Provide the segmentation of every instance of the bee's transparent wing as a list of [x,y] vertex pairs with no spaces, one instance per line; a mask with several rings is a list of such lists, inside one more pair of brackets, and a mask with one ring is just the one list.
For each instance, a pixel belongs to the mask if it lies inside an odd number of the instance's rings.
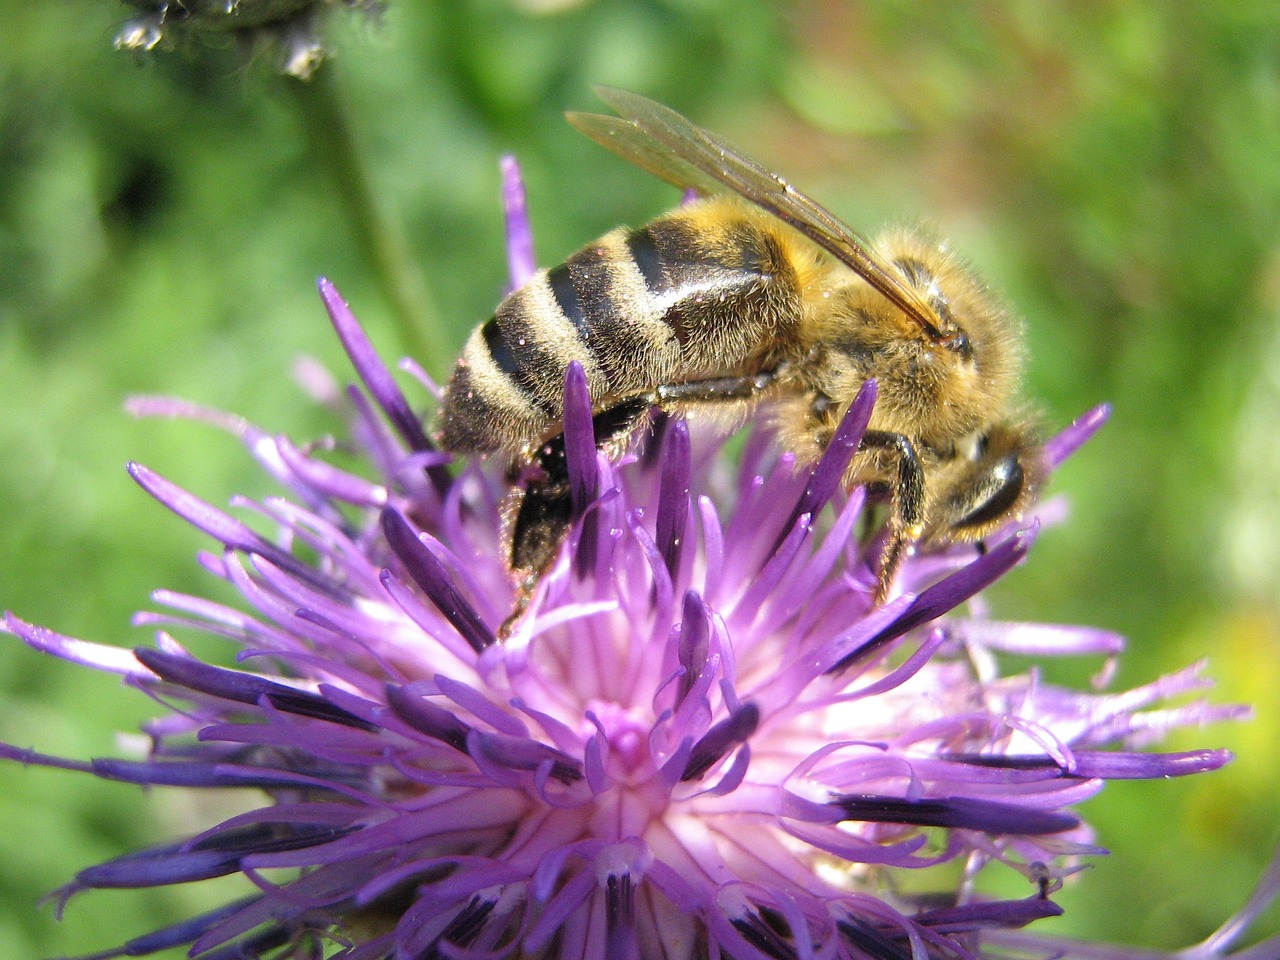
[[661,145],[628,120],[613,116],[569,111],[565,115],[571,125],[598,143],[649,173],[682,189],[690,189],[705,195],[725,192],[725,184]]
[[920,325],[929,338],[941,341],[951,332],[938,330],[938,318],[926,302],[870,250],[865,240],[826,209],[796,189],[784,179],[673,110],[648,98],[612,87],[596,87],[597,94],[621,116],[570,112],[567,116],[573,126],[608,149],[661,179],[706,194],[732,191],[785,222],[842,261]]

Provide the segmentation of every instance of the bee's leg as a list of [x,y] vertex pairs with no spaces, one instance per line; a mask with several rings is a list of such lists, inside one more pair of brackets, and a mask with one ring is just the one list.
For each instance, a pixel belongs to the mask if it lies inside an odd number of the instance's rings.
[[504,504],[504,511],[511,520],[512,539],[509,566],[514,583],[514,597],[511,612],[498,629],[497,636],[500,641],[506,639],[524,614],[543,575],[551,566],[572,523],[572,501],[567,484],[550,483],[540,480],[528,480],[524,488],[514,487]]
[[882,431],[870,430],[863,435],[860,448],[889,451],[896,456],[898,468],[892,487],[889,531],[883,552],[874,603],[880,605],[886,601],[896,573],[916,542],[923,537],[925,530],[925,497],[924,474],[915,448],[908,438],[900,434]]
[[654,393],[654,402],[661,407],[690,402],[711,402],[736,399],[753,399],[776,383],[792,367],[789,362],[783,361],[774,367],[751,374],[691,381],[659,386]]
[[[516,590],[513,612],[498,630],[499,639],[506,638],[527,607],[539,581],[554,562],[574,520],[585,504],[574,505],[564,435],[562,431],[544,442],[516,478],[523,481],[523,489],[517,486],[510,505],[511,547],[509,562]],[[616,441],[635,431],[658,399],[651,393],[627,398],[595,414],[592,422],[596,447]]]

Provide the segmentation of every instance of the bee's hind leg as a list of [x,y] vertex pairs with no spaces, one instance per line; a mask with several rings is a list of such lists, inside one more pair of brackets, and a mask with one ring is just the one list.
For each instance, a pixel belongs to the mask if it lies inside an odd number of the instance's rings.
[[[541,579],[553,564],[574,521],[586,505],[574,503],[564,432],[548,437],[513,479],[518,482],[510,501],[504,508],[510,528],[509,566],[515,585],[513,611],[498,629],[499,640],[508,637],[526,610]],[[626,398],[594,414],[592,423],[596,447],[616,443],[635,431],[658,401],[655,394],[642,394]]]
[[560,481],[537,475],[526,478],[523,488],[514,487],[503,507],[511,530],[511,546],[509,566],[514,583],[514,598],[511,612],[498,629],[498,639],[506,639],[525,612],[542,577],[554,562],[560,546],[567,535],[573,520],[572,497],[567,477]]

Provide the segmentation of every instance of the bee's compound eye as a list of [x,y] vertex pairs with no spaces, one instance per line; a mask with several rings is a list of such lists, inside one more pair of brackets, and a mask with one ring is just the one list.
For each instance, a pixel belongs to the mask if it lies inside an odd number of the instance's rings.
[[1008,454],[992,462],[989,467],[966,492],[968,509],[954,525],[955,531],[977,530],[1005,517],[1021,497],[1026,480],[1023,468],[1016,455]]
[[957,331],[947,336],[943,343],[950,350],[956,353],[966,360],[971,359],[973,354],[972,346],[968,336],[962,329]]

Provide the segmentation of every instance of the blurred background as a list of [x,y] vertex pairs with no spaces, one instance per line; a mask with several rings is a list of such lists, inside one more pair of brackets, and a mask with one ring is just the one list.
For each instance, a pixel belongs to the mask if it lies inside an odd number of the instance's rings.
[[[148,54],[115,51],[112,41],[137,9],[105,0],[0,4],[0,608],[74,636],[128,646],[148,640],[128,619],[155,587],[209,591],[191,557],[207,543],[133,487],[123,462],[140,459],[214,503],[276,492],[234,440],[195,424],[132,420],[121,408],[129,393],[178,394],[305,440],[335,428],[295,384],[297,358],[315,357],[344,379],[349,374],[313,288],[319,273],[339,284],[386,357],[411,352],[432,373],[445,374],[468,329],[490,313],[505,285],[497,157],[514,152],[524,166],[540,264],[550,265],[618,223],[638,224],[676,202],[675,192],[600,150],[562,122],[563,109],[599,109],[590,84],[604,82],[654,96],[746,148],[866,233],[897,221],[923,221],[947,236],[1025,319],[1032,360],[1027,391],[1054,428],[1103,400],[1116,407],[1110,425],[1054,479],[1072,512],[990,596],[997,617],[1101,625],[1131,638],[1116,683],[1131,686],[1208,656],[1217,700],[1255,703],[1255,721],[1180,735],[1169,747],[1229,746],[1239,757],[1227,770],[1187,781],[1114,785],[1083,809],[1112,853],[1058,896],[1068,915],[1051,923],[1060,933],[1158,947],[1183,946],[1205,935],[1245,898],[1280,832],[1280,242],[1280,9],[1271,0],[1012,4],[729,0],[391,2],[380,19],[338,11],[323,27],[332,57],[307,85],[277,72],[279,52],[209,33]],[[190,913],[209,896],[203,889],[92,895],[72,903],[63,925],[34,903],[85,865],[179,831],[187,800],[48,771],[0,765],[0,940],[8,957],[87,952]],[[157,711],[142,695],[0,639],[0,740],[76,758],[120,754],[118,736]],[[390,297],[367,253],[378,218],[400,230],[411,281]],[[351,156],[364,162],[371,194],[350,203]],[[1102,664],[1055,665],[1050,676],[1081,683]]]

